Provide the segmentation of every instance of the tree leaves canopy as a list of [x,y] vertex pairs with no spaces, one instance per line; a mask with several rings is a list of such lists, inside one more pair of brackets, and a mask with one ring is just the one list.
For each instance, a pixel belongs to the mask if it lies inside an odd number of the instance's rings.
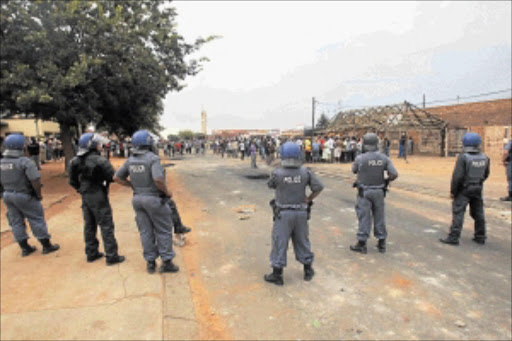
[[176,12],[169,1],[3,1],[1,5],[0,23],[2,44],[0,52],[0,110],[1,114],[32,113],[44,119],[54,119],[62,125],[71,126],[83,125],[92,122],[120,135],[130,135],[138,129],[146,128],[155,131],[159,129],[158,119],[163,110],[163,99],[168,92],[182,90],[186,76],[197,75],[207,58],[192,59],[188,57],[216,37],[199,38],[193,43],[186,43],[176,30]]
[[316,124],[316,128],[321,129],[327,128],[327,127],[329,124],[329,120],[325,113],[322,113],[318,120]]

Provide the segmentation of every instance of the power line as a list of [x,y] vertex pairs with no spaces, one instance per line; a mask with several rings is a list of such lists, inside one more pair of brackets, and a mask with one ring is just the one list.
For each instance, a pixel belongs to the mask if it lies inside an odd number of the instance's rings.
[[[467,96],[463,97],[457,96],[457,98],[452,98],[448,99],[438,100],[426,102],[424,103],[427,104],[440,103],[453,101],[457,100],[457,101],[461,100],[466,99],[476,98],[486,96],[503,93],[512,91],[512,88],[508,88],[510,89],[506,89],[487,93],[483,93],[475,95]],[[419,106],[423,104],[423,102],[422,103],[414,104],[418,106]]]
[[[468,99],[481,97],[493,95],[507,92],[511,92],[511,98],[512,96],[512,88],[508,88],[510,89],[505,89],[486,93],[482,93],[474,95],[466,96],[462,97],[458,96],[455,98],[444,99],[425,102],[425,105],[429,104],[449,102]],[[345,106],[344,104],[343,109],[362,109],[381,106],[386,106],[384,105],[351,105]],[[419,103],[413,104],[419,107],[423,105],[423,102]]]

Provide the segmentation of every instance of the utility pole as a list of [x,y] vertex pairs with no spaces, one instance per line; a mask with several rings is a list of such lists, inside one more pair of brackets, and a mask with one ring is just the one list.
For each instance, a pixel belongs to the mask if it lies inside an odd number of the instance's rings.
[[423,95],[423,109],[425,109],[426,102],[426,98],[424,93]]
[[315,111],[315,99],[313,96],[312,101],[312,121],[311,138],[311,143],[313,143],[314,135],[314,129]]

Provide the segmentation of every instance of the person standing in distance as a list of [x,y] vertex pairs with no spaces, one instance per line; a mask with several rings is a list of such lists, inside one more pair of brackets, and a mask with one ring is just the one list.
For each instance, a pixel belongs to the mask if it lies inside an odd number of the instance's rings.
[[[356,210],[359,225],[357,235],[358,242],[354,245],[350,246],[350,250],[367,254],[366,242],[370,235],[373,218],[374,231],[374,235],[378,240],[378,250],[383,254],[386,250],[386,242],[387,234],[385,222],[385,204],[384,200],[388,183],[396,179],[398,174],[390,159],[385,155],[377,151],[378,147],[378,138],[376,134],[372,133],[368,133],[363,136],[362,154],[357,157],[352,165],[352,172],[357,175],[357,179],[354,185],[358,190]],[[384,177],[387,171],[387,178]]]
[[474,236],[473,241],[479,244],[485,244],[486,236],[486,228],[482,194],[483,190],[483,184],[490,174],[490,160],[485,154],[480,152],[481,137],[476,133],[466,133],[463,138],[463,153],[458,156],[452,176],[450,196],[453,200],[452,205],[452,223],[448,237],[439,240],[444,244],[458,245],[462,230],[464,217],[468,203],[470,207],[470,214],[474,221]]
[[[304,280],[309,281],[314,277],[314,270],[312,266],[314,258],[309,239],[309,230],[308,225],[309,211],[314,199],[320,194],[324,187],[318,178],[308,169],[301,166],[302,161],[300,148],[295,142],[287,142],[281,146],[281,167],[274,170],[267,184],[269,188],[275,189],[275,198],[271,203],[274,215],[274,221],[272,233],[272,249],[270,255],[270,263],[273,268],[273,272],[264,276],[265,281],[279,285],[283,285],[283,269],[287,264],[287,251],[290,237],[292,239],[296,260],[304,265]],[[306,189],[309,185],[312,193],[306,197]]]
[[160,272],[179,272],[179,267],[173,264],[172,260],[175,256],[172,245],[172,229],[173,225],[171,209],[168,204],[171,194],[167,188],[164,170],[160,163],[160,159],[153,151],[154,140],[147,130],[139,130],[132,136],[133,154],[115,174],[114,180],[122,185],[133,188],[134,194],[132,203],[136,216],[136,220],[140,235],[143,251],[143,256],[147,262],[147,271],[151,274],[155,272],[156,266],[156,259],[160,256],[163,262],[160,268]]
[[500,198],[501,201],[512,201],[512,139],[509,139],[508,144],[507,142],[505,146],[502,155],[502,162],[505,167],[506,171],[506,175],[508,183],[508,196]]
[[114,233],[114,225],[112,211],[108,196],[108,187],[113,180],[114,170],[111,164],[105,157],[101,156],[102,144],[108,140],[95,133],[85,133],[79,138],[77,156],[71,160],[69,168],[69,183],[82,197],[82,209],[84,224],[85,254],[86,252],[87,262],[92,262],[104,256],[98,249],[99,243],[96,237],[98,224],[100,228],[106,256],[106,265],[113,265],[124,261],[126,257],[118,255],[118,245]]
[[0,182],[3,189],[3,199],[7,209],[7,218],[15,240],[19,245],[21,249],[23,258],[36,251],[36,248],[28,244],[28,236],[26,232],[25,218],[29,221],[32,232],[35,238],[37,238],[43,247],[42,253],[47,254],[56,251],[60,248],[58,244],[51,244],[50,240],[51,236],[48,231],[43,208],[41,204],[42,196],[41,190],[42,186],[41,181],[41,176],[35,163],[24,155],[25,138],[19,134],[9,134],[5,140],[5,151],[1,160],[0,158]]

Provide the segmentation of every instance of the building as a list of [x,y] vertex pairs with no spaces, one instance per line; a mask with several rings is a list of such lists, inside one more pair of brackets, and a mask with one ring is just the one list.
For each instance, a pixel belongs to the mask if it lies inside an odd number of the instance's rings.
[[219,130],[212,130],[211,135],[216,137],[225,138],[232,138],[240,136],[248,138],[252,136],[280,136],[280,129],[221,129]]
[[491,157],[496,159],[500,157],[503,148],[504,142],[512,137],[512,98],[481,102],[437,107],[425,108],[429,112],[443,120],[447,123],[447,146],[446,151],[447,155],[452,155],[460,152],[462,146],[461,140],[465,132],[469,131],[478,133],[482,139],[482,151]]
[[45,121],[40,119],[28,118],[11,118],[7,119],[1,119],[0,128],[0,136],[4,138],[8,135],[12,133],[19,133],[25,136],[30,137],[41,137],[43,138],[58,134],[60,133],[60,127],[58,123],[51,121]]
[[450,156],[456,155],[462,151],[462,138],[467,131],[479,133],[482,138],[482,150],[492,158],[500,158],[505,140],[511,138],[512,122],[512,98],[489,101],[437,107],[419,108],[409,103],[359,109],[338,113],[322,133],[332,133],[342,136],[355,136],[360,137],[368,131],[379,133],[382,137],[386,136],[391,142],[391,150],[397,151],[400,137],[404,133],[414,141],[414,154]]
[[201,113],[201,132],[202,134],[207,135],[207,114],[205,110],[203,109]]

